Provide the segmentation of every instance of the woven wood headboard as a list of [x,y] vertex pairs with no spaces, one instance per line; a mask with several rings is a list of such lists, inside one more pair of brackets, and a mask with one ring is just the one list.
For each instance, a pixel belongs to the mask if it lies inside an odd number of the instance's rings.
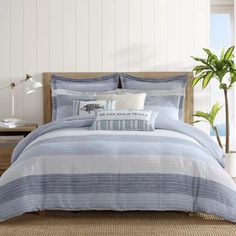
[[[100,72],[77,73],[69,73],[71,72],[65,73],[56,73],[58,72],[52,73],[43,73],[43,91],[44,113],[44,123],[46,123],[51,122],[52,118],[52,104],[51,93],[50,82],[52,74],[62,76],[68,78],[72,78],[79,79],[99,77],[107,75],[113,73],[111,72],[104,73]],[[193,73],[191,72],[134,72],[130,73],[126,73],[137,77],[148,78],[162,78],[164,79],[170,77],[179,76],[177,75],[187,74],[188,78],[188,83],[186,88],[185,109],[184,120],[188,123],[192,123],[193,119],[192,114],[193,116],[193,106],[194,108],[193,99],[193,89],[191,85],[191,82],[193,77]]]

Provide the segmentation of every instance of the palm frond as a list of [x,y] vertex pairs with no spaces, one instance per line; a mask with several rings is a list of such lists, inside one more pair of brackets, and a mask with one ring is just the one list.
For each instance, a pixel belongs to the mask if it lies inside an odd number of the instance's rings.
[[224,60],[228,60],[232,58],[231,57],[233,53],[235,46],[233,46],[229,48],[226,52],[224,56]]

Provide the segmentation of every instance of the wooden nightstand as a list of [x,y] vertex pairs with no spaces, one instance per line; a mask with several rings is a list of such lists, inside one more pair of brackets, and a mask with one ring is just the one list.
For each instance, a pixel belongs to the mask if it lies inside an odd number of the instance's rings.
[[14,128],[10,128],[0,127],[0,175],[10,166],[11,160],[11,156],[14,149],[17,144],[22,138],[27,136],[27,135],[38,127],[38,125],[36,124],[31,124],[27,126],[23,126]]

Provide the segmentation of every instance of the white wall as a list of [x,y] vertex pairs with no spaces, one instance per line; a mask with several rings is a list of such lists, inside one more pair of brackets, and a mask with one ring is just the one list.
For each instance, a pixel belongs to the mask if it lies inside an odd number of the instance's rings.
[[[209,21],[210,5],[209,0],[0,0],[0,87],[6,85],[11,81],[17,81],[23,78],[26,73],[32,74],[35,79],[41,80],[41,73],[48,71],[60,72],[105,71],[174,71],[191,70],[192,62],[190,55],[200,55],[202,47],[208,46],[209,32]],[[31,121],[42,122],[42,90],[30,96],[25,94],[23,84],[16,89],[16,112],[17,116]],[[10,90],[0,90],[0,119],[10,115]]]

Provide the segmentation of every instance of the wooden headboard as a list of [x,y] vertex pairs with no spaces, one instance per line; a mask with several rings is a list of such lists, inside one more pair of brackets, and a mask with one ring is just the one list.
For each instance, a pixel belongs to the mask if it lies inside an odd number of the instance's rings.
[[[50,83],[51,77],[52,75],[56,75],[68,78],[72,78],[79,79],[100,77],[114,73],[114,72],[105,73],[101,72],[75,73],[69,73],[71,72],[65,73],[56,73],[58,72],[52,73],[53,72],[49,73],[43,73],[43,92],[44,114],[44,123],[46,123],[51,122],[52,118],[52,105],[51,92]],[[131,72],[127,73],[127,74],[138,77],[147,78],[161,78],[165,79],[165,78],[177,76],[185,74],[187,74],[188,78],[188,83],[186,88],[185,109],[184,120],[188,123],[192,123],[193,119],[192,114],[193,116],[193,106],[194,108],[193,99],[193,89],[191,85],[191,82],[193,78],[193,73],[191,72]]]

